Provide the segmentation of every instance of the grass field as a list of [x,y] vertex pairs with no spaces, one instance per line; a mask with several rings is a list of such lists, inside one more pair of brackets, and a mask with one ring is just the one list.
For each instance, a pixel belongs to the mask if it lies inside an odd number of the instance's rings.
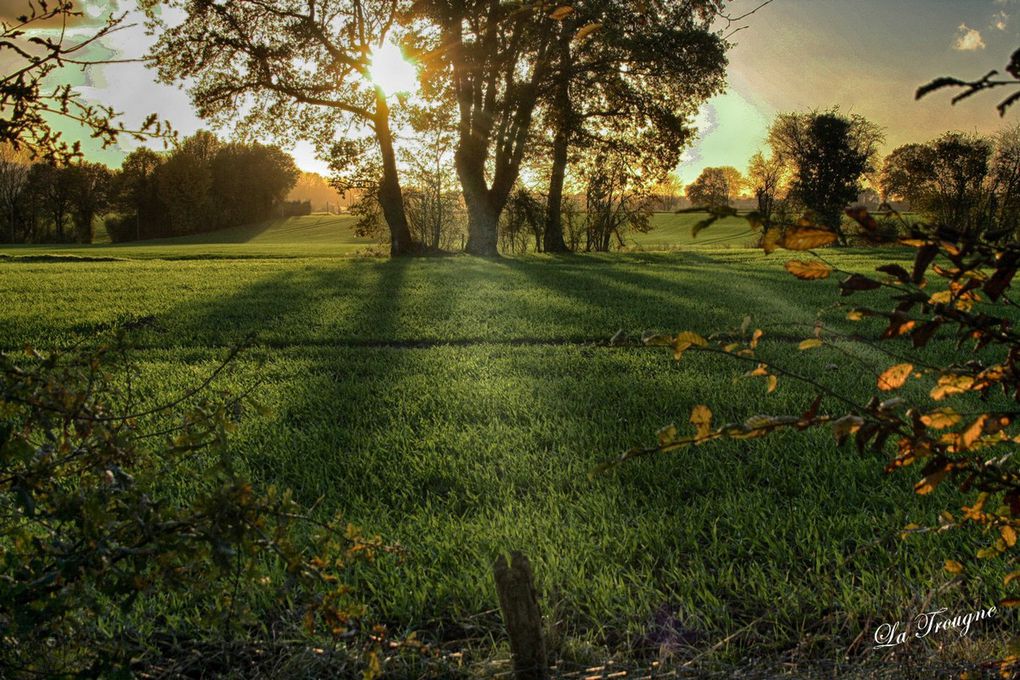
[[[913,474],[884,475],[882,458],[835,447],[823,431],[709,445],[668,457],[640,461],[590,480],[587,473],[599,462],[637,443],[649,443],[664,423],[684,425],[693,404],[710,404],[720,420],[741,420],[755,413],[800,413],[813,397],[785,381],[769,396],[760,380],[735,380],[747,368],[717,357],[694,355],[677,364],[663,349],[606,346],[618,328],[637,339],[644,330],[713,332],[737,327],[746,313],[766,331],[763,352],[858,397],[866,393],[881,357],[869,346],[847,340],[834,349],[797,352],[796,343],[837,296],[834,282],[804,283],[783,272],[781,258],[746,249],[690,248],[674,253],[636,253],[564,257],[526,256],[490,261],[461,257],[401,261],[337,257],[362,245],[330,240],[335,225],[312,218],[292,222],[309,240],[295,244],[279,227],[232,243],[153,243],[142,246],[0,248],[8,254],[119,257],[112,261],[22,257],[0,263],[0,348],[64,346],[124,318],[151,317],[155,327],[141,332],[137,357],[152,398],[166,397],[200,381],[234,343],[256,331],[256,344],[217,385],[239,390],[259,381],[258,396],[275,411],[244,421],[233,446],[258,479],[286,485],[324,516],[334,513],[405,548],[405,559],[364,568],[360,583],[376,614],[400,630],[421,629],[430,640],[484,640],[500,631],[489,566],[496,552],[521,548],[533,561],[546,607],[556,623],[555,651],[569,658],[645,658],[664,611],[679,619],[707,660],[786,654],[783,658],[840,660],[853,640],[882,622],[904,620],[947,580],[942,560],[972,556],[982,537],[959,534],[924,535],[898,541],[897,532],[908,522],[932,523],[940,510],[960,505],[949,489],[924,498],[912,494]],[[941,608],[989,606],[1000,596],[1001,567],[980,563],[968,589],[950,588],[934,597]],[[832,255],[843,267],[864,271],[907,252],[848,250]],[[684,225],[672,215],[661,231],[682,238]],[[931,357],[950,359],[956,350],[937,340]],[[840,311],[821,315],[836,328],[851,328]],[[186,494],[187,480],[167,480]],[[870,638],[852,653],[867,654]]]

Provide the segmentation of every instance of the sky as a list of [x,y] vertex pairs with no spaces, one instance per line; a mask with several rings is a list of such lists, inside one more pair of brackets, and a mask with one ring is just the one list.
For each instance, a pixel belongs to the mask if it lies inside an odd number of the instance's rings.
[[[693,181],[705,166],[731,165],[743,170],[752,154],[763,148],[769,122],[777,113],[839,107],[844,112],[860,114],[884,127],[887,152],[904,143],[926,141],[949,129],[990,134],[1007,124],[1020,122],[1020,105],[1003,120],[994,109],[1003,91],[984,93],[953,107],[948,92],[936,93],[918,102],[914,100],[915,88],[939,75],[975,78],[992,69],[1003,69],[1012,51],[1020,45],[1020,0],[774,0],[731,28],[741,28],[731,36],[727,91],[706,103],[697,117],[699,138],[686,152],[677,174],[683,184]],[[141,63],[103,65],[87,72],[71,71],[62,76],[79,87],[84,96],[124,112],[127,124],[136,124],[156,110],[184,135],[202,127],[182,88],[154,83],[154,75]],[[140,23],[117,32],[104,42],[110,56],[141,57],[150,41]],[[325,172],[327,165],[315,158],[311,144],[284,139],[274,141],[291,150],[302,170]],[[120,148],[101,150],[84,138],[87,155],[115,166],[133,143],[125,139]],[[85,2],[86,16],[96,19],[118,10],[118,2]],[[729,13],[736,17],[757,7],[764,0],[731,0]],[[11,16],[25,0],[0,0],[0,16]],[[73,139],[79,131],[62,123],[66,135]],[[122,0],[120,6],[129,10],[134,3]]]

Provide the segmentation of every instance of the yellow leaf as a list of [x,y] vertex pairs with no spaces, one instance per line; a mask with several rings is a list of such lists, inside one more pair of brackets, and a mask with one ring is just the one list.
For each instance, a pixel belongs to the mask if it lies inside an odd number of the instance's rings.
[[593,22],[580,27],[572,40],[579,41],[583,40],[602,26],[602,22]]
[[807,250],[832,244],[838,239],[837,235],[833,232],[829,230],[815,227],[802,227],[786,231],[782,241],[782,247],[791,250],[800,251]]
[[756,329],[754,332],[749,346],[751,349],[755,349],[763,336],[763,331],[760,329]]
[[1004,525],[1000,527],[1000,535],[1008,547],[1015,547],[1017,540],[1017,532],[1011,525]]
[[806,339],[799,343],[798,348],[800,350],[807,350],[814,349],[820,347],[824,344],[822,340],[817,338],[810,338]]
[[657,436],[659,446],[665,446],[676,440],[678,433],[676,426],[671,424],[659,430]]
[[974,380],[971,376],[952,374],[943,374],[938,378],[936,387],[931,390],[931,397],[937,401],[942,399],[949,395],[960,394],[969,390],[973,386]]
[[1007,575],[1004,579],[1003,587],[1007,586],[1014,580],[1020,578],[1020,571],[1014,571]]
[[675,337],[673,342],[674,352],[674,359],[679,360],[687,349],[693,346],[705,347],[709,343],[700,335],[693,332],[686,331],[679,334]]
[[778,381],[777,376],[773,375],[769,375],[767,379],[768,383],[767,393],[771,393],[775,391],[777,387]]
[[913,365],[908,363],[903,363],[892,366],[884,371],[879,377],[877,381],[878,388],[883,391],[888,391],[897,389],[903,385],[913,370]]
[[690,418],[691,424],[695,426],[696,432],[696,437],[699,439],[706,437],[711,431],[711,424],[713,415],[711,410],[706,405],[696,405],[692,411]]
[[559,21],[564,19],[575,11],[573,7],[564,5],[556,8],[553,12],[549,14],[549,18]]
[[828,278],[832,270],[830,267],[821,262],[817,261],[790,260],[786,262],[784,266],[787,271],[799,279],[806,280],[815,280]]
[[860,321],[864,319],[864,314],[859,310],[851,310],[847,315],[847,319],[853,321]]
[[958,574],[963,573],[964,569],[963,565],[956,561],[945,559],[944,569],[948,572],[954,574]]
[[921,417],[922,423],[933,429],[944,429],[952,426],[960,422],[961,418],[952,408],[941,408],[933,411]]

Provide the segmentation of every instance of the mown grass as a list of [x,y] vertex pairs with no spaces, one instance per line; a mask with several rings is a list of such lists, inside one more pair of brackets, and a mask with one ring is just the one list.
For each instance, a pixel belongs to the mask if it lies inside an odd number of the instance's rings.
[[[756,413],[800,413],[815,395],[786,380],[769,396],[762,381],[738,378],[748,368],[725,358],[691,354],[678,364],[663,350],[605,343],[621,327],[635,340],[645,330],[711,332],[736,328],[747,313],[766,331],[763,352],[854,397],[868,394],[883,357],[869,345],[846,339],[837,348],[798,352],[796,342],[836,299],[835,282],[799,283],[782,270],[782,258],[736,249],[562,257],[530,256],[490,261],[464,257],[399,261],[324,258],[312,257],[225,259],[134,259],[87,262],[14,260],[0,264],[0,348],[64,346],[126,318],[150,317],[155,326],[140,332],[137,358],[149,398],[166,397],[200,381],[233,344],[255,331],[257,342],[217,384],[237,391],[258,383],[258,396],[274,413],[245,420],[233,446],[258,479],[287,486],[324,516],[336,514],[405,548],[404,561],[386,560],[358,576],[375,614],[399,630],[418,629],[434,640],[480,639],[500,630],[489,566],[496,552],[520,548],[531,558],[557,630],[557,652],[580,657],[615,651],[630,659],[641,657],[656,637],[655,613],[671,612],[703,650],[738,632],[713,653],[734,658],[793,651],[809,658],[836,659],[862,631],[866,649],[875,625],[911,617],[929,594],[949,581],[941,566],[948,556],[968,561],[983,538],[961,533],[896,538],[907,522],[934,523],[939,510],[959,507],[960,497],[946,488],[927,498],[912,494],[913,474],[884,475],[882,457],[835,447],[828,433],[812,432],[704,446],[667,457],[642,460],[590,480],[595,464],[637,443],[651,443],[658,428],[672,421],[683,427],[693,404],[709,404],[719,420],[739,420]],[[1001,565],[973,564],[971,584],[937,593],[933,604],[967,611],[992,604],[1000,594]],[[831,256],[844,268],[865,271],[910,252],[849,250]],[[820,317],[846,332],[876,328],[846,321],[838,309]],[[932,361],[957,357],[949,340],[937,340],[928,352]],[[183,246],[151,246],[149,257],[175,256]],[[188,481],[177,479],[166,483],[186,494]]]

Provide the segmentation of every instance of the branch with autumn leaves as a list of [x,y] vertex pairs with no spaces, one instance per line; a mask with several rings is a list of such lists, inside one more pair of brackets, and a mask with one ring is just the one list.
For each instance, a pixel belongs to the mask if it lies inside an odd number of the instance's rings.
[[[800,352],[827,346],[844,352],[835,341],[849,339],[879,348],[893,362],[874,376],[874,391],[865,404],[805,374],[760,356],[759,349],[768,332],[752,326],[749,316],[737,333],[706,337],[691,331],[642,338],[645,345],[669,347],[678,362],[689,352],[716,353],[750,365],[745,377],[763,377],[771,394],[781,378],[806,386],[815,397],[803,414],[754,415],[741,422],[717,424],[708,405],[695,405],[689,418],[693,433],[682,435],[674,424],[659,430],[655,446],[631,448],[595,469],[596,474],[633,459],[715,441],[761,438],[782,430],[830,429],[837,446],[851,441],[859,452],[894,453],[885,468],[887,473],[918,465],[921,469],[915,493],[929,495],[945,482],[952,481],[973,500],[955,513],[943,512],[938,527],[906,526],[904,534],[969,526],[986,530],[993,539],[975,555],[979,558],[1005,557],[1013,564],[1020,525],[1020,474],[1012,457],[1020,438],[1020,335],[1015,328],[1020,306],[1008,293],[1020,265],[1020,243],[999,241],[1002,235],[979,237],[944,228],[916,227],[898,245],[916,249],[911,268],[893,262],[876,267],[876,277],[842,270],[816,250],[837,242],[837,235],[805,218],[787,228],[772,227],[762,234],[761,245],[766,255],[781,249],[806,252],[811,258],[787,260],[784,268],[799,280],[818,281],[842,274],[838,287],[841,297],[884,291],[894,306],[887,310],[869,306],[852,307],[847,320],[882,319],[885,327],[873,341],[861,335],[847,336],[817,322],[813,334],[798,344]],[[919,354],[934,338],[954,335],[958,346],[973,345],[966,361],[943,365]],[[909,382],[931,379],[930,403],[914,404],[894,394]],[[861,206],[846,211],[861,227],[865,240],[879,232],[877,220]],[[968,396],[978,397],[979,411],[954,409],[952,403]],[[1007,574],[1003,587],[1015,589],[1020,582],[1020,569]],[[945,569],[955,575],[965,570],[960,562],[946,559]],[[1020,607],[1020,596],[1003,597],[1002,607]],[[1011,667],[1020,663],[1020,655],[1014,653],[1002,662]],[[909,350],[887,349],[893,343],[909,343]],[[761,226],[752,213],[747,220],[758,230]],[[823,404],[834,409],[823,413]]]

